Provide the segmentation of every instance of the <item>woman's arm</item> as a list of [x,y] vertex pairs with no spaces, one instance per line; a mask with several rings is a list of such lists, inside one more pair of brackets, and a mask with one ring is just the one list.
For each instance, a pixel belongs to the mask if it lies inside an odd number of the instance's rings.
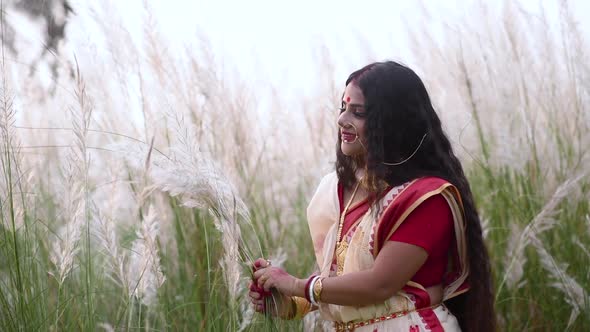
[[[428,256],[427,251],[418,246],[401,242],[387,241],[377,256],[373,268],[363,271],[351,273],[336,277],[325,278],[322,283],[321,302],[342,305],[355,305],[360,306],[382,302],[392,296],[404,286],[416,273],[425,262]],[[274,287],[285,295],[305,297],[305,289],[306,279],[299,279],[287,274],[283,269],[272,267],[267,267],[256,271],[254,277],[260,286],[267,290]]]
[[338,277],[324,279],[321,297],[322,302],[343,305],[367,305],[382,302],[394,295],[397,291],[401,290],[427,260],[428,254],[423,248],[413,245],[401,242],[387,241],[377,256],[372,269],[343,275]]

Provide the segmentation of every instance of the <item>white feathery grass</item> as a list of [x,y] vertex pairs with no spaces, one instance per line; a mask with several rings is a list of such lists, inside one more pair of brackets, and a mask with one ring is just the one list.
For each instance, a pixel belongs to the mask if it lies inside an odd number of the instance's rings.
[[231,303],[237,303],[240,291],[245,288],[240,287],[241,271],[239,252],[239,244],[241,237],[240,227],[235,223],[227,221],[220,221],[218,225],[224,249],[224,255],[220,262],[220,266],[224,272],[224,277],[230,298]]
[[[234,220],[239,216],[248,220],[249,214],[246,205],[240,198],[235,188],[223,173],[215,162],[205,156],[194,147],[183,146],[179,147],[172,147],[164,152],[152,151],[151,159],[148,171],[148,175],[156,188],[169,194],[173,197],[179,197],[182,205],[190,208],[207,209],[221,219]],[[144,162],[149,150],[148,144],[113,144],[109,148],[119,152],[134,169],[144,169]]]
[[64,184],[65,189],[64,196],[64,213],[63,218],[65,222],[63,226],[58,230],[58,238],[53,241],[49,258],[55,267],[55,272],[49,271],[50,274],[55,277],[59,284],[62,284],[74,265],[74,259],[79,250],[79,241],[80,241],[85,220],[84,215],[85,208],[84,199],[84,186],[79,180],[77,172],[74,171],[74,167],[71,163],[66,170],[66,181]]
[[524,274],[524,266],[527,261],[524,250],[517,250],[517,248],[520,244],[520,237],[522,233],[522,228],[518,225],[514,223],[510,223],[510,233],[506,250],[506,252],[513,253],[518,256],[508,255],[504,256],[504,266],[509,266],[513,259],[514,261],[511,269],[506,271],[506,284],[510,289],[514,289],[518,285]]
[[584,174],[580,174],[570,178],[565,181],[557,188],[552,196],[543,208],[523,230],[519,236],[511,237],[511,241],[517,244],[509,244],[509,247],[514,249],[506,255],[511,258],[507,265],[497,291],[496,300],[500,293],[500,291],[509,278],[514,280],[510,282],[514,285],[519,281],[515,278],[519,275],[518,271],[514,273],[515,266],[522,266],[525,248],[530,244],[531,238],[538,236],[541,233],[550,229],[558,222],[553,218],[558,211],[558,206],[577,186],[578,181],[583,178]]
[[214,162],[208,159],[188,155],[183,150],[175,149],[171,152],[174,158],[161,167],[154,168],[151,173],[155,185],[161,190],[168,193],[172,196],[181,196],[181,201],[184,206],[191,208],[208,208],[222,219],[229,220],[235,220],[238,214],[245,217],[248,213],[245,205],[238,195],[234,187],[226,179]]
[[282,247],[280,247],[275,249],[273,254],[268,257],[268,258],[273,266],[282,267],[285,262],[286,262],[287,258],[287,254]]
[[[11,229],[15,232],[23,226],[23,217],[14,211],[19,208],[21,202],[18,198],[20,192],[22,192],[22,185],[20,182],[23,177],[18,166],[22,163],[22,156],[20,152],[20,143],[15,131],[16,111],[13,98],[10,93],[4,70],[2,71],[2,80],[0,108],[0,165],[2,172],[0,179],[0,198],[2,198],[2,203],[0,209],[1,217],[1,221],[7,229]],[[4,61],[1,65],[4,66]]]
[[568,328],[574,323],[580,312],[588,312],[590,309],[590,299],[586,291],[574,278],[567,274],[567,269],[568,265],[565,263],[558,263],[550,253],[545,249],[543,244],[536,236],[532,236],[530,240],[539,255],[542,265],[554,281],[551,285],[552,286],[564,293],[566,302],[573,308],[567,326]]
[[[250,216],[246,205],[240,197],[235,187],[225,175],[217,164],[204,153],[199,150],[199,146],[191,130],[185,126],[183,119],[175,116],[177,143],[164,153],[154,149],[151,154],[149,167],[144,167],[145,157],[149,152],[147,145],[114,145],[113,149],[121,151],[132,167],[138,168],[146,168],[154,187],[175,197],[179,197],[182,205],[189,208],[205,209],[215,216],[215,226],[221,232],[229,230],[231,234],[225,235],[232,237],[237,249],[241,249],[247,259],[251,259],[251,252],[241,238],[241,234],[233,229],[239,230],[239,226],[227,225],[221,225],[225,222],[238,224],[240,222],[244,222],[250,225]],[[232,259],[234,248],[226,248],[227,259]],[[234,280],[234,276],[228,276],[228,280]]]
[[68,167],[65,172],[67,181],[66,186],[66,223],[59,231],[59,239],[53,243],[50,258],[57,270],[54,275],[61,285],[72,268],[75,256],[79,250],[78,246],[84,225],[87,220],[87,198],[89,159],[87,144],[87,137],[93,108],[87,94],[84,82],[78,69],[76,77],[75,93],[77,100],[77,106],[70,109],[74,140],[74,144],[69,148],[67,157]]
[[244,296],[241,302],[240,308],[241,314],[241,320],[237,332],[241,332],[245,330],[251,323],[255,313],[254,309],[248,297]]
[[236,221],[239,216],[249,222],[249,211],[234,186],[218,165],[201,150],[196,135],[196,127],[187,124],[182,114],[176,113],[169,116],[173,118],[173,129],[176,133],[178,144],[170,150],[172,159],[179,168],[178,171],[188,171],[187,176],[195,176],[194,183],[187,183],[185,179],[174,176],[168,176],[169,183],[161,182],[162,189],[173,194],[180,194],[184,196],[183,204],[188,207],[206,207],[213,210],[222,219]]
[[[577,245],[587,257],[589,262],[590,262],[590,251],[585,247],[587,246],[583,244],[577,236],[573,236],[573,243]],[[588,272],[587,274],[590,278],[590,267],[588,267]]]
[[99,212],[96,212],[96,235],[99,243],[102,247],[107,260],[105,261],[108,271],[107,276],[113,280],[118,285],[122,287],[127,287],[129,284],[127,277],[125,256],[119,249],[119,242],[114,221],[110,216],[103,215]]
[[224,250],[224,255],[220,263],[222,268],[231,303],[235,303],[244,287],[238,287],[242,274],[242,269],[240,265],[240,249],[247,259],[252,260],[250,251],[242,240],[239,221],[244,221],[249,224],[249,214],[245,204],[239,197],[237,191],[213,161],[203,157],[201,153],[193,150],[193,146],[183,144],[181,148],[175,148],[171,150],[171,159],[160,158],[157,166],[153,167],[157,163],[155,159],[149,172],[156,187],[172,196],[180,196],[183,205],[190,208],[207,208],[215,217],[215,226],[221,233]]
[[111,324],[102,322],[104,323],[102,323],[98,324],[98,327],[104,329],[105,332],[115,332],[115,330]]
[[481,222],[482,234],[482,235],[484,239],[487,239],[488,236],[490,231],[491,224],[490,219],[485,217],[482,214],[480,217]]
[[[173,115],[176,126],[176,136],[178,144],[169,149],[165,155],[151,149],[147,150],[145,146],[124,147],[123,151],[127,159],[131,158],[130,164],[138,168],[143,166],[155,187],[164,192],[168,192],[173,197],[179,197],[182,205],[191,208],[207,209],[214,217],[216,229],[220,232],[224,250],[224,254],[220,262],[229,297],[231,303],[240,305],[238,299],[245,298],[244,294],[247,287],[241,287],[242,273],[240,249],[247,259],[252,259],[250,252],[242,240],[239,221],[250,223],[250,218],[248,210],[236,189],[213,160],[209,158],[200,150],[192,131],[185,126],[184,120],[177,115]],[[244,329],[249,323],[251,313],[246,310],[239,327]],[[141,162],[150,152],[149,165],[142,165]]]
[[159,228],[156,212],[154,207],[150,205],[148,212],[136,233],[138,238],[132,242],[132,246],[127,273],[128,287],[131,296],[138,298],[144,304],[148,306],[155,304],[157,292],[166,279],[161,268],[157,240]]

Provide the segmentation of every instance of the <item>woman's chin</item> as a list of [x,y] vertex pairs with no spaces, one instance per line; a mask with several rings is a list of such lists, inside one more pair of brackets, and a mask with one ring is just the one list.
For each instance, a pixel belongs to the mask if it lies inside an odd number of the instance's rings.
[[351,146],[351,144],[347,143],[342,143],[341,146],[341,151],[345,156],[352,157],[357,155],[360,154],[361,151],[355,147]]

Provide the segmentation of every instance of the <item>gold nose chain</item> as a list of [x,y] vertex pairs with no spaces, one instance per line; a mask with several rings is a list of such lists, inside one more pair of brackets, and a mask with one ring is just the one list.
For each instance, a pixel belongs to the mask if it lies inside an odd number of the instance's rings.
[[348,242],[343,239],[341,239],[343,226],[346,215],[350,206],[353,201],[359,187],[361,181],[359,180],[356,185],[349,200],[342,213],[340,217],[338,230],[337,235],[337,242],[335,250],[336,257],[337,263],[337,275],[339,276],[343,274],[344,263],[346,254],[348,247]]

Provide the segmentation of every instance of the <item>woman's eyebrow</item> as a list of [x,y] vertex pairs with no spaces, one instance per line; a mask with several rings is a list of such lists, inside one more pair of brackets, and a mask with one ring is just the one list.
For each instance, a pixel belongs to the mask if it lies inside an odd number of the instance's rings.
[[362,104],[347,104],[346,101],[343,100],[342,102],[345,106],[346,105],[354,107],[364,107],[364,105]]

